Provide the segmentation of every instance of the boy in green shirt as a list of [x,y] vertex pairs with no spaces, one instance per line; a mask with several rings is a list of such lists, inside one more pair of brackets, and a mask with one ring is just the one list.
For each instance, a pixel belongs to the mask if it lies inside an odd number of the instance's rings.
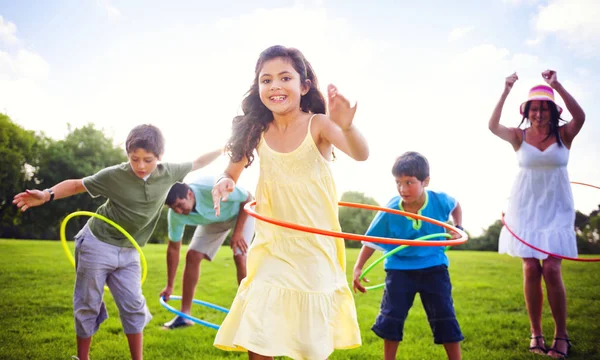
[[[128,162],[106,168],[93,175],[80,179],[70,179],[44,190],[29,190],[15,195],[13,203],[23,211],[50,201],[63,198],[86,191],[93,197],[104,196],[108,200],[95,211],[112,220],[127,230],[141,247],[148,241],[157,223],[169,189],[175,183],[182,180],[188,172],[204,167],[220,156],[221,150],[210,152],[201,156],[192,162],[182,163],[158,163],[164,152],[164,139],[160,130],[152,125],[139,125],[130,131],[126,141]],[[143,349],[143,329],[151,318],[142,292],[139,254],[123,235],[107,223],[91,218],[75,238],[76,279],[74,293],[74,312],[78,359],[88,360],[92,336],[98,329],[100,324],[108,317],[103,300],[104,284],[108,285],[119,311],[122,325],[128,340],[132,359],[142,359]]]

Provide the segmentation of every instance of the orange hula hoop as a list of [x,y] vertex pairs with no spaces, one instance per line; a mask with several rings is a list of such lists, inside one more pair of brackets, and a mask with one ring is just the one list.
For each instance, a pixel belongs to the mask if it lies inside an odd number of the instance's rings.
[[244,210],[253,217],[271,224],[300,231],[358,241],[363,241],[396,245],[427,246],[453,246],[465,243],[468,239],[468,235],[463,231],[451,225],[420,215],[383,207],[357,203],[345,202],[338,202],[339,206],[349,207],[369,210],[382,211],[394,214],[401,215],[425,221],[455,232],[461,235],[460,239],[448,240],[423,240],[395,239],[362,235],[326,230],[288,222],[281,220],[270,218],[257,213],[252,207],[256,206],[256,201],[252,201],[244,206]]
[[[577,258],[565,256],[560,255],[549,252],[536,247],[528,243],[521,238],[512,231],[508,226],[505,221],[505,215],[503,211],[501,219],[502,223],[512,236],[522,243],[531,248],[547,255],[553,257],[560,259],[575,261],[586,262],[599,262],[600,258]],[[578,182],[571,182],[571,184],[574,184],[586,186],[598,189],[600,189],[600,187],[584,183]]]

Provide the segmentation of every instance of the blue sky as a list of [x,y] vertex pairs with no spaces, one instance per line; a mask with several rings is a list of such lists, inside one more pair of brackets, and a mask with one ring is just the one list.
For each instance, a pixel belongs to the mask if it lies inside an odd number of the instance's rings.
[[[77,127],[92,121],[121,144],[130,128],[140,123],[152,122],[162,128],[167,139],[166,161],[185,161],[222,144],[229,134],[230,125],[253,78],[253,68],[259,52],[270,45],[279,44],[300,48],[314,67],[323,90],[330,82],[359,104],[355,122],[370,142],[371,156],[365,163],[356,163],[342,155],[332,165],[340,191],[359,190],[383,204],[396,193],[390,169],[395,157],[407,150],[417,150],[429,158],[432,168],[431,189],[446,191],[459,199],[465,211],[465,228],[475,234],[499,218],[517,170],[516,157],[511,147],[487,131],[487,122],[507,75],[516,70],[520,77],[505,106],[501,123],[515,127],[520,121],[517,109],[531,86],[543,82],[540,73],[548,67],[557,70],[559,79],[585,109],[588,119],[572,148],[569,170],[572,180],[600,185],[599,110],[595,100],[600,92],[600,3],[593,0],[404,1],[279,1],[276,7],[265,1],[119,1],[115,0],[19,1],[0,0],[0,110],[27,129],[43,131],[56,139],[67,134],[67,122]],[[598,190],[574,188],[576,207],[587,213],[600,203]],[[258,174],[258,163],[243,174],[239,183],[253,189]],[[205,170],[216,174],[223,169],[227,160],[221,159]]]

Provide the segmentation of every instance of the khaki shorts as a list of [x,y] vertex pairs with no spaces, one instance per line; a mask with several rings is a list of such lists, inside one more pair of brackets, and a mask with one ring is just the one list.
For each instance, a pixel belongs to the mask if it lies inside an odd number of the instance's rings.
[[[235,227],[237,221],[237,217],[227,221],[197,226],[187,251],[192,250],[202,253],[207,256],[208,260],[212,260],[224,242],[227,236]],[[252,217],[248,216],[242,230],[244,239],[249,247],[253,238],[255,221]],[[242,253],[236,248],[234,255],[239,255]]]
[[103,299],[105,283],[107,285],[118,308],[123,329],[125,334],[134,334],[141,333],[152,317],[146,305],[146,300],[142,293],[140,259],[139,254],[135,248],[125,248],[112,245],[98,240],[86,224],[76,236],[75,241],[76,278],[73,297],[74,307],[75,328],[77,336],[84,338],[91,337],[98,329],[100,325],[108,316]]

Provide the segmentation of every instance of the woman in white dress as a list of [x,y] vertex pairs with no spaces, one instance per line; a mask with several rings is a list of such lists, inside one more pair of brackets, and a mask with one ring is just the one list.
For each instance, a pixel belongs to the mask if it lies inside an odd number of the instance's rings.
[[[506,78],[503,92],[489,121],[489,129],[497,136],[511,144],[517,155],[520,170],[514,182],[505,218],[506,223],[515,234],[533,246],[551,253],[571,257],[578,256],[574,226],[575,213],[570,183],[566,167],[572,142],[582,127],[585,120],[584,111],[557,79],[557,73],[552,70],[546,70],[541,74],[547,85],[537,85],[530,90],[528,99],[519,107],[523,118],[518,127],[506,127],[499,123],[504,102],[518,78],[516,72]],[[524,292],[531,328],[530,351],[556,358],[566,358],[570,345],[566,325],[566,294],[561,272],[561,260],[535,250],[519,241],[503,227],[499,242],[499,252],[523,258]],[[551,347],[547,349],[544,340],[541,323],[543,299],[542,277],[546,284],[548,300],[555,323],[554,340]],[[554,102],[554,89],[560,95],[573,119],[562,126],[560,115],[563,109]],[[523,129],[519,128],[524,122],[530,126]]]

